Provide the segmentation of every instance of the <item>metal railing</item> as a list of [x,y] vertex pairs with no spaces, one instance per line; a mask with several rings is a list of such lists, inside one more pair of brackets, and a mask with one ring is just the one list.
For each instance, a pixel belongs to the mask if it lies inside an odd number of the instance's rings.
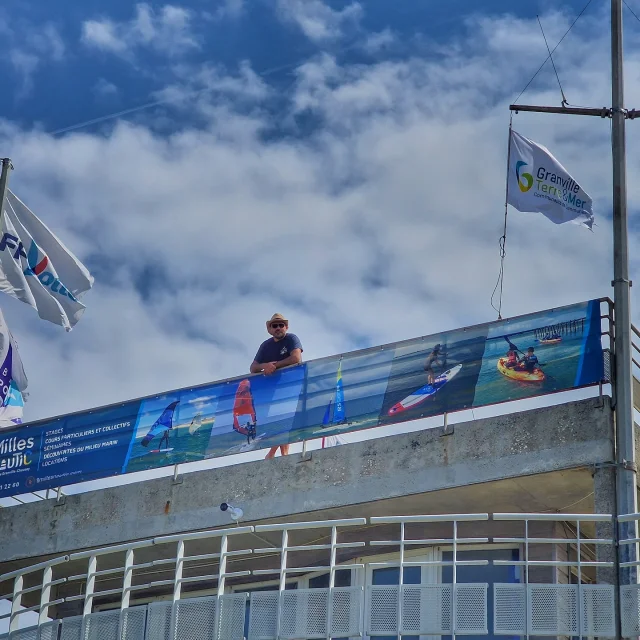
[[[613,537],[596,537],[594,525],[614,525],[612,516],[595,514],[499,514],[393,516],[247,526],[167,536],[70,554],[0,576],[0,586],[8,590],[2,598],[11,600],[11,611],[2,617],[10,630],[1,640],[268,640],[314,638],[345,638],[412,635],[487,635],[616,637],[618,622],[615,587],[598,577],[597,572],[615,572],[614,561],[598,559],[600,549],[614,550]],[[625,638],[640,635],[639,592],[635,585],[621,589],[621,625]],[[501,567],[511,567],[512,582],[498,582],[491,577]],[[513,559],[498,559],[493,552],[512,549]],[[37,624],[25,627],[26,614],[37,615]],[[479,581],[469,580],[470,571],[479,572]],[[488,624],[490,610],[494,617],[493,628]]]

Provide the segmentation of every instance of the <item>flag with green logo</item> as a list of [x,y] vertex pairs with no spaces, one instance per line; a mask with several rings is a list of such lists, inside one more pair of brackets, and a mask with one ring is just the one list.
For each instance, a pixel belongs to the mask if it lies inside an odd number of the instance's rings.
[[539,212],[556,224],[571,222],[582,224],[591,229],[594,221],[592,210],[592,200],[579,184],[544,146],[537,144],[511,129],[507,194],[507,202],[520,212]]

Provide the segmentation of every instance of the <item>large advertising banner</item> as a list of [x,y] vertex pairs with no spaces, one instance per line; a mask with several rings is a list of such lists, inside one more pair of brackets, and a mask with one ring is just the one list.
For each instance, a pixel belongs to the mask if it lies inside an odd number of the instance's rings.
[[603,380],[600,304],[598,300],[312,361],[277,371],[274,375],[250,375],[24,425],[14,429],[0,431],[0,497],[118,475],[218,457],[401,422],[597,384]]

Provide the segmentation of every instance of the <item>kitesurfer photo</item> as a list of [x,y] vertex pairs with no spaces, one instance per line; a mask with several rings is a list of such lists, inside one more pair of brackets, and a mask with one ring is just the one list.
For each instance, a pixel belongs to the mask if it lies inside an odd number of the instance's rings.
[[[281,314],[275,313],[266,323],[267,331],[272,337],[261,344],[250,367],[250,373],[263,373],[267,375],[273,374],[277,369],[301,363],[303,350],[301,342],[297,336],[288,332],[289,321]],[[282,444],[271,448],[267,454],[266,459],[274,458],[279,447],[282,455],[288,455],[289,449],[289,444]]]
[[425,363],[424,368],[428,375],[428,382],[430,385],[434,385],[435,376],[433,368],[433,364],[437,364],[441,366],[440,357],[441,344],[436,344],[427,359]]
[[531,373],[538,367],[539,363],[537,356],[534,353],[534,348],[530,346],[527,350],[527,354],[523,356],[520,362],[520,368],[521,368]]

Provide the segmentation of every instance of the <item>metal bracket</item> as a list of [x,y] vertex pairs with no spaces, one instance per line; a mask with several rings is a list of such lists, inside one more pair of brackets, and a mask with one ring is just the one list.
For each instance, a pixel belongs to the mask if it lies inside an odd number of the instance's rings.
[[311,450],[306,452],[302,452],[301,455],[300,459],[297,461],[298,463],[307,462],[312,460],[312,454]]
[[173,485],[177,485],[182,484],[183,480],[183,476],[178,474],[179,465],[174,465],[174,471],[172,483]]
[[630,288],[631,286],[632,288],[632,280],[621,278],[620,279],[612,280],[611,283],[612,288],[617,283],[628,283]]
[[625,460],[621,460],[623,461],[619,464],[623,469],[637,473],[637,465],[633,462]]
[[60,497],[56,498],[54,505],[54,507],[63,506],[66,504],[66,495],[62,494]]
[[440,437],[448,436],[454,434],[454,425],[449,425],[448,420],[448,414],[445,412],[443,415],[443,431],[441,435],[440,433]]

